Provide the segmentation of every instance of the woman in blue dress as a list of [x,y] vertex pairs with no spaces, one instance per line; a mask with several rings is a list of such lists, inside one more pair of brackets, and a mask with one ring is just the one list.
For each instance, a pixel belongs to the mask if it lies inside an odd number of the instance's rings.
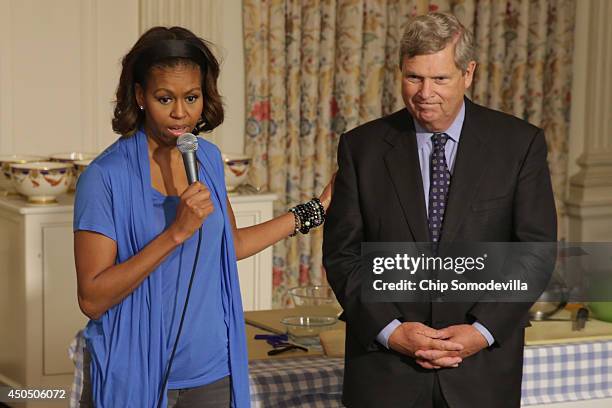
[[[144,33],[123,59],[112,129],[122,136],[94,160],[79,180],[75,201],[74,234],[79,306],[90,319],[84,333],[87,349],[84,358],[84,386],[80,406],[111,407],[249,407],[248,361],[236,261],[254,254],[288,236],[321,224],[331,197],[331,186],[327,187],[321,197],[293,208],[290,212],[265,223],[242,229],[237,228],[224,185],[223,163],[218,147],[198,137],[197,155],[199,181],[189,185],[180,152],[176,148],[177,137],[185,133],[212,130],[223,122],[223,107],[217,88],[219,65],[206,43],[186,29],[155,27]],[[169,364],[188,291],[195,255],[199,248],[198,257],[187,309],[173,361]],[[196,232],[201,229],[200,247]]]

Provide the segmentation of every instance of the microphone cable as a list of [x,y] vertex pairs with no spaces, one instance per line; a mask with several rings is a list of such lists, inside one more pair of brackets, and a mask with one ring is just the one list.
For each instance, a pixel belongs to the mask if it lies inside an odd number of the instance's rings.
[[185,317],[196,269],[199,257],[202,235],[202,225],[198,230],[198,238],[196,252],[194,260],[186,297],[182,313],[178,330],[171,355],[167,366],[162,385],[158,399],[157,408],[161,408],[161,404],[163,399],[163,394],[165,390],[171,369],[177,347],[180,335],[181,334]]

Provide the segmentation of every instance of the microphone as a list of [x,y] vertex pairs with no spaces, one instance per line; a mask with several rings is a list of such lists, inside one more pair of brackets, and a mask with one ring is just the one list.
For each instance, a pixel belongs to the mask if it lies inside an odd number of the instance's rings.
[[[198,230],[198,238],[194,261],[180,321],[173,348],[164,373],[163,380],[157,404],[157,408],[161,408],[162,394],[166,387],[179,340],[182,330],[194,278],[198,261],[200,250],[202,235],[202,226]],[[191,133],[184,133],[177,138],[177,149],[181,152],[189,185],[199,180],[198,179],[196,157],[195,153],[198,147],[198,140],[196,136]]]
[[177,138],[177,147],[182,154],[182,156],[189,185],[193,184],[194,182],[198,181],[198,176],[196,158],[195,153],[198,147],[197,137],[191,133],[184,133]]

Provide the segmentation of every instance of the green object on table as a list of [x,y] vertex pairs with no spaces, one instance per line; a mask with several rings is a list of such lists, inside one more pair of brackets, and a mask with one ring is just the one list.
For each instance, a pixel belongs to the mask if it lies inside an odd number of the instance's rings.
[[598,319],[603,321],[612,322],[612,302],[588,302],[588,306],[594,318]]
[[587,303],[587,305],[591,312],[593,317],[596,319],[608,322],[612,322],[612,302],[610,301],[612,298],[612,277],[609,268],[605,268],[603,269],[593,269],[589,280],[588,295],[588,299],[593,299]]

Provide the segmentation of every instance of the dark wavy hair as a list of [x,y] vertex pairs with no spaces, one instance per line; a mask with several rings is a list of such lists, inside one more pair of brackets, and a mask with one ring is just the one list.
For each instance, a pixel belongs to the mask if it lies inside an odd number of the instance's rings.
[[[186,28],[176,27],[153,27],[143,34],[128,53],[122,58],[122,71],[117,89],[112,127],[114,132],[126,136],[132,136],[144,122],[145,113],[139,109],[136,99],[135,84],[139,83],[142,87],[146,89],[146,81],[152,68],[165,67],[175,67],[181,65],[200,67],[204,105],[202,115],[194,132],[209,132],[221,124],[224,118],[224,113],[222,99],[218,92],[217,81],[219,74],[219,63],[210,49],[212,45],[208,42],[198,37]],[[201,61],[179,57],[173,57],[156,60],[149,65],[144,67],[144,75],[138,72],[150,57],[150,52],[156,44],[165,40],[183,40],[188,42],[190,46],[195,46],[202,54]]]

